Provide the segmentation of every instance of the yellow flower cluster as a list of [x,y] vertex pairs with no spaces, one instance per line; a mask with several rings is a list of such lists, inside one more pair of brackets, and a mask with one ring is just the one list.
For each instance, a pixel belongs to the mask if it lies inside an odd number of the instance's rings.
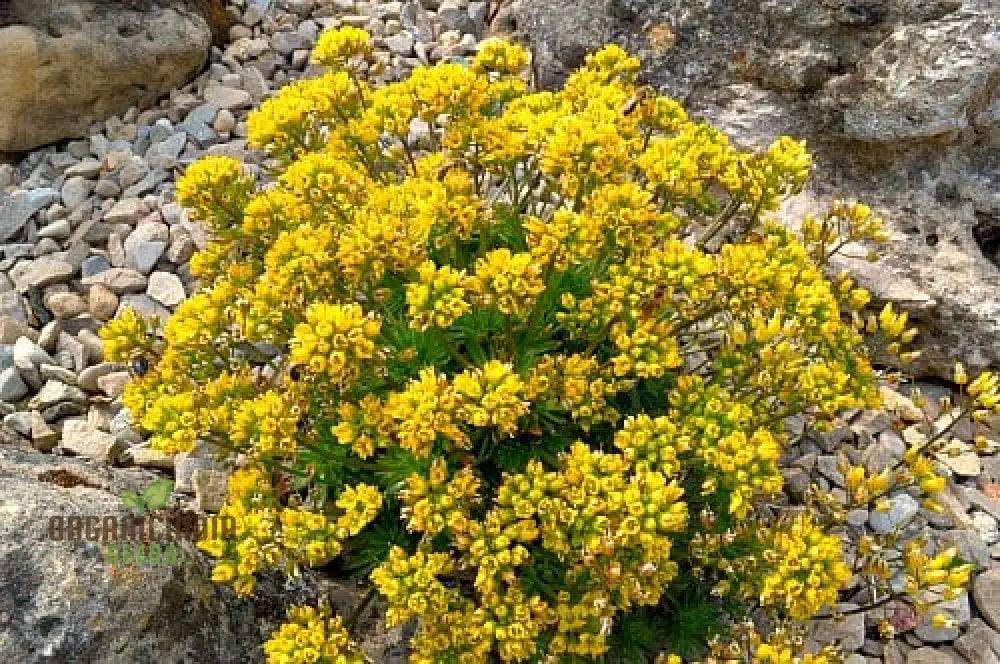
[[461,419],[472,426],[481,427],[496,426],[503,434],[512,435],[517,432],[517,420],[528,412],[528,404],[523,398],[525,385],[508,364],[493,360],[480,369],[468,370],[456,376],[453,381],[453,387],[462,399],[458,414]]
[[120,315],[101,328],[100,335],[103,342],[104,356],[108,361],[126,362],[135,357],[144,357],[152,351],[155,339],[155,330],[148,320],[141,318],[132,308],[126,308]]
[[474,301],[480,306],[497,308],[506,315],[520,317],[530,311],[539,295],[544,291],[543,268],[535,261],[530,253],[513,253],[506,247],[488,253],[477,260],[473,277],[469,282],[469,288],[474,294]]
[[232,158],[223,156],[208,156],[191,165],[176,182],[176,194],[179,201],[186,206],[194,209],[199,219],[211,224],[216,232],[226,231],[241,221],[243,210],[248,202],[254,185],[254,179],[244,172],[242,163]]
[[608,399],[613,396],[622,384],[604,373],[595,358],[578,355],[545,356],[533,369],[527,381],[525,398],[544,407],[568,412],[572,418],[586,428],[595,423],[604,421],[613,422],[619,417],[617,411],[608,404]]
[[235,525],[234,534],[224,539],[217,533],[208,532],[198,544],[199,548],[220,559],[213,568],[213,581],[231,582],[240,595],[253,593],[256,574],[264,568],[276,568],[290,572],[305,564],[316,567],[342,551],[344,540],[360,531],[375,518],[382,505],[382,494],[374,487],[362,484],[344,489],[334,504],[343,511],[337,519],[332,519],[325,512],[305,506],[298,507],[282,506],[275,496],[269,472],[252,468],[237,470],[231,477],[227,488],[228,499],[218,516],[233,518]]
[[446,528],[455,533],[467,533],[470,529],[470,509],[477,500],[481,483],[474,470],[467,468],[461,469],[449,480],[446,461],[441,456],[433,460],[427,477],[414,473],[407,478],[407,487],[399,493],[405,505],[402,516],[407,519],[407,528],[436,536]]
[[[312,59],[328,73],[289,84],[250,116],[248,143],[267,152],[273,169],[265,186],[230,158],[209,157],[190,167],[178,184],[178,199],[211,227],[213,241],[191,261],[202,285],[161,328],[129,311],[102,331],[110,361],[141,361],[123,400],[157,449],[182,452],[205,440],[228,453],[237,466],[222,515],[235,519],[235,534],[199,544],[218,559],[212,576],[246,595],[265,568],[291,571],[345,555],[344,570],[365,570],[387,603],[389,625],[417,619],[411,659],[414,663],[620,659],[633,629],[662,636],[668,653],[674,627],[696,622],[702,636],[723,642],[737,627],[690,617],[687,606],[760,602],[779,625],[805,620],[835,603],[848,574],[830,497],[811,490],[812,513],[767,522],[761,504],[780,495],[787,418],[799,417],[811,431],[829,429],[842,410],[879,407],[876,377],[864,344],[868,336],[902,359],[915,334],[903,312],[867,312],[870,296],[845,275],[832,282],[823,271],[829,257],[848,243],[884,239],[879,220],[864,205],[843,203],[794,231],[761,217],[801,189],[813,165],[803,143],[783,137],[759,151],[738,150],[719,129],[691,121],[678,102],[637,83],[639,61],[615,45],[590,55],[559,91],[531,92],[523,78],[531,59],[521,47],[497,39],[484,42],[472,63],[417,67],[406,80],[378,85],[379,62],[365,31],[344,27],[321,35]],[[271,662],[359,661],[346,626],[325,612],[298,608],[265,648]],[[878,508],[889,492],[914,485],[931,494],[944,484],[925,448],[915,444],[898,467],[882,473],[844,467],[850,501]],[[740,662],[827,664],[826,654],[804,655],[779,631],[746,640]],[[917,587],[957,586],[967,573],[954,559],[925,559],[907,552]],[[973,420],[1000,410],[1000,380],[988,373],[972,380],[962,372]],[[886,542],[872,539],[859,549],[866,576],[888,578],[874,555]]]
[[381,401],[373,395],[367,394],[356,404],[344,400],[338,407],[339,422],[331,429],[340,444],[351,446],[355,454],[364,459],[371,457],[377,448],[389,446],[394,429],[391,419],[387,417]]
[[352,640],[340,617],[331,617],[328,609],[324,607],[320,610],[307,606],[297,606],[289,609],[288,620],[272,633],[271,638],[262,646],[269,664],[294,664],[305,663],[328,664],[364,664],[368,661],[359,645]]
[[409,556],[401,547],[395,547],[390,551],[388,560],[377,568],[371,575],[372,581],[389,603],[386,615],[386,624],[390,627],[401,624],[416,616],[435,615],[447,612],[451,591],[436,577],[453,571],[454,563],[447,554],[417,552]]
[[290,341],[290,359],[294,364],[302,367],[314,377],[323,377],[333,383],[340,385],[351,383],[359,377],[362,362],[375,356],[375,341],[381,326],[377,318],[365,316],[359,304],[333,304],[316,302],[307,309],[304,322],[298,324]]
[[823,532],[808,514],[801,514],[774,528],[765,532],[762,536],[774,561],[775,569],[765,576],[760,596],[761,604],[782,606],[790,617],[805,620],[816,614],[822,607],[835,605],[840,588],[851,577],[851,570],[843,560],[842,546],[839,538]]
[[431,367],[420,371],[419,378],[412,380],[402,392],[390,394],[385,405],[385,413],[396,422],[396,435],[400,446],[418,457],[428,457],[440,434],[456,445],[464,446],[469,436],[458,426],[456,413],[460,400],[454,389],[443,376],[439,376]]
[[412,327],[424,331],[431,327],[448,328],[459,318],[472,309],[465,296],[464,275],[449,266],[437,267],[430,260],[421,265],[418,271],[420,282],[408,284],[406,294]]

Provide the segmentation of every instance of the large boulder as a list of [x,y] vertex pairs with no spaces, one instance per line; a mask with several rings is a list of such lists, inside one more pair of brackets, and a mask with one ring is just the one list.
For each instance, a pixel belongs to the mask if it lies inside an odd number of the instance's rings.
[[50,517],[84,515],[125,517],[127,513],[118,494],[124,489],[140,491],[157,477],[148,472],[110,468],[80,460],[33,453],[6,446],[0,449],[0,661],[29,664],[45,662],[97,662],[106,663],[161,662],[243,663],[261,661],[260,644],[284,616],[287,601],[314,601],[318,586],[304,582],[287,587],[275,579],[264,579],[254,600],[238,600],[231,591],[209,580],[210,564],[189,544],[184,544],[179,563],[173,565],[112,567],[105,559],[99,542],[51,540],[48,531]]
[[191,79],[204,66],[213,37],[201,0],[7,0],[0,4],[0,121],[0,153],[22,151],[64,138],[83,135],[91,124],[138,105],[146,105]]
[[[891,236],[883,261],[873,265],[845,258],[834,267],[849,267],[875,295],[875,305],[895,300],[921,325],[923,355],[914,372],[948,378],[955,359],[977,368],[1000,365],[1000,128],[1000,4],[993,0],[698,0],[606,0],[576,3],[565,0],[518,0],[499,13],[493,28],[532,43],[541,84],[553,86],[581,61],[581,47],[592,48],[611,38],[643,58],[643,80],[683,101],[691,113],[719,125],[742,147],[764,146],[781,133],[807,139],[818,166],[808,190],[784,210],[789,220],[825,207],[836,198],[855,198],[871,203],[886,220]],[[582,35],[574,31],[585,24],[593,29]]]

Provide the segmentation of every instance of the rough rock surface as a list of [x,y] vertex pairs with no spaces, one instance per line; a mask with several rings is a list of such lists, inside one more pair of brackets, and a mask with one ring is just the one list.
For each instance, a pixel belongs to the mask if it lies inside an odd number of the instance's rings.
[[500,11],[493,29],[522,37],[534,45],[539,83],[553,86],[592,49],[612,38],[643,58],[645,81],[683,101],[691,113],[724,128],[741,147],[763,146],[782,133],[808,139],[818,166],[808,191],[787,208],[791,219],[824,207],[838,196],[868,201],[886,218],[891,235],[886,260],[874,266],[851,260],[848,268],[862,273],[862,282],[876,295],[875,307],[890,299],[901,304],[921,326],[924,356],[913,370],[946,378],[956,358],[976,368],[1000,365],[1000,123],[1000,5],[993,0],[789,0],[760,2],[747,0],[604,0],[582,3],[565,0],[517,0]]
[[193,77],[204,64],[212,38],[208,23],[189,0],[154,3],[139,3],[74,0],[9,0],[0,12],[0,34],[0,99],[0,152],[26,150],[56,140],[85,133],[90,124],[126,110],[130,106],[149,103]]
[[284,616],[286,593],[301,602],[317,593],[316,583],[285,587],[266,579],[256,600],[239,600],[227,589],[210,581],[205,560],[187,543],[177,566],[120,566],[114,569],[106,563],[98,542],[48,540],[49,517],[64,515],[127,515],[117,494],[123,489],[141,491],[155,476],[145,471],[114,469],[81,461],[0,447],[0,661],[30,664],[38,662],[174,662],[239,663],[260,661],[259,643]]

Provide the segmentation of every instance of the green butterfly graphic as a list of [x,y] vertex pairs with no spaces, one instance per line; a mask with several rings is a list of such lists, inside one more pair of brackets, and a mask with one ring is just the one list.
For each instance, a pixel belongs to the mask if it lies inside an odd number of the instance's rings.
[[165,478],[152,482],[141,495],[131,491],[125,490],[121,492],[120,497],[124,506],[134,510],[141,516],[147,510],[154,510],[164,506],[167,502],[173,490],[173,481]]

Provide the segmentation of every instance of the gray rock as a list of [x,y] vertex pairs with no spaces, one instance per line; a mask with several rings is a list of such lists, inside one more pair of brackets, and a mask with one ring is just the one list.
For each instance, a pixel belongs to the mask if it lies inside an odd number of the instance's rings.
[[56,381],[70,385],[77,385],[77,376],[72,370],[56,365],[42,365],[39,369],[42,379],[49,381]]
[[389,36],[384,39],[387,48],[393,53],[402,57],[409,57],[413,55],[415,41],[412,35],[405,33]]
[[119,185],[123,187],[128,187],[142,180],[150,171],[149,165],[142,157],[134,156],[126,160],[121,167],[118,174]]
[[992,569],[977,576],[972,583],[973,597],[978,611],[994,630],[1000,629],[1000,569]]
[[873,141],[890,141],[930,137],[967,128],[973,109],[998,72],[997,62],[1000,57],[1000,44],[995,31],[1000,24],[995,6],[991,12],[986,3],[977,11],[975,2],[966,11],[951,13],[937,20],[898,28],[858,63],[857,84],[862,93],[844,111],[845,132],[849,137]]
[[31,411],[18,411],[4,416],[3,421],[4,425],[9,428],[26,437],[30,437],[31,433],[32,415]]
[[18,401],[28,394],[29,391],[20,374],[16,368],[10,367],[0,371],[0,401],[11,403]]
[[1000,541],[1000,530],[997,519],[985,512],[979,511],[972,511],[972,523],[975,530],[986,545],[994,544]]
[[125,447],[123,443],[111,434],[95,429],[84,419],[70,419],[65,422],[63,429],[62,447],[74,454],[98,460],[105,463],[114,463]]
[[135,445],[141,441],[142,437],[139,433],[133,426],[130,414],[127,408],[121,408],[109,422],[109,431],[118,438],[128,445]]
[[213,124],[213,129],[220,133],[231,134],[236,125],[236,120],[231,111],[227,109],[223,108],[217,115]]
[[193,255],[196,249],[194,241],[189,235],[184,234],[173,240],[168,247],[165,255],[167,259],[176,264],[182,264],[187,262]]
[[146,154],[146,158],[152,162],[157,158],[164,159],[175,160],[179,157],[185,146],[187,141],[187,134],[183,131],[179,131],[161,141],[152,144]]
[[124,199],[116,203],[109,212],[105,215],[105,219],[108,223],[115,224],[121,223],[130,224],[136,223],[143,213],[143,206],[141,201],[132,197],[131,199]]
[[[174,0],[155,6],[130,3],[110,12],[94,11],[93,3],[77,0],[41,4],[32,0],[7,0],[0,42],[0,60],[8,65],[0,74],[0,97],[6,101],[0,111],[0,152],[26,150],[67,137],[84,135],[95,121],[102,121],[133,106],[150,107],[162,95],[188,81],[201,68],[210,49],[211,31],[206,17],[186,3]],[[132,123],[117,122],[112,124],[112,140],[133,139],[135,128]],[[102,149],[94,153],[103,158]]]
[[21,369],[25,370],[39,367],[44,364],[56,364],[50,355],[37,344],[27,337],[20,337],[15,343],[13,349],[13,355],[15,366]]
[[38,338],[38,332],[28,326],[23,322],[9,316],[0,316],[0,344],[11,344],[16,342],[19,338],[24,337],[33,340]]
[[250,94],[243,90],[214,84],[210,84],[205,91],[205,98],[207,102],[220,109],[227,109],[232,110],[248,108],[252,105],[252,100]]
[[151,448],[148,444],[132,446],[126,452],[127,460],[133,465],[143,467],[155,468],[163,470],[174,471],[175,455],[162,452]]
[[47,188],[28,191],[22,190],[8,196],[0,192],[0,242],[6,241],[20,231],[31,216],[39,210],[59,200],[61,196],[56,190]]
[[68,402],[80,404],[87,404],[87,395],[79,388],[54,380],[48,380],[39,392],[29,402],[29,408],[36,410],[44,410],[59,403]]
[[103,343],[96,333],[90,330],[81,330],[77,335],[78,344],[85,350],[85,355],[89,363],[100,363],[103,359]]
[[953,658],[947,653],[941,650],[929,647],[922,647],[909,651],[906,658],[906,664],[957,664]]
[[54,351],[60,334],[62,331],[60,321],[51,321],[45,324],[39,334],[37,343],[45,351],[50,352]]
[[38,238],[66,239],[71,235],[72,231],[71,222],[67,219],[61,219],[48,224],[38,230]]
[[116,294],[133,293],[145,291],[147,279],[143,274],[128,268],[110,268],[81,280],[84,286],[99,284],[106,287]]
[[37,411],[31,411],[31,426],[30,435],[32,443],[32,447],[43,452],[48,452],[56,447],[60,438],[60,434],[48,425],[41,413]]
[[[830,619],[813,621],[812,626],[811,640],[821,644],[838,644],[844,652],[852,652],[860,649],[864,642],[865,636],[865,617],[863,613],[856,613],[847,616],[841,621]],[[837,607],[841,610],[847,611],[858,607],[852,604],[844,604]]]
[[89,198],[90,194],[94,187],[94,184],[82,176],[74,176],[67,179],[64,183],[61,192],[61,200],[68,210],[74,210],[83,204]]
[[162,241],[154,242],[143,241],[133,244],[130,249],[126,249],[126,257],[125,261],[126,267],[130,268],[142,274],[149,274],[165,251],[167,243]]
[[167,307],[174,307],[184,300],[186,296],[182,282],[176,275],[164,272],[155,272],[150,275],[147,293],[150,297]]
[[157,317],[161,322],[167,320],[170,315],[170,311],[166,308],[145,294],[133,295],[125,295],[120,298],[119,308],[117,314],[120,315],[125,309],[131,309],[141,316],[148,317]]
[[86,302],[81,296],[75,293],[67,292],[62,293],[56,293],[50,296],[46,303],[49,309],[57,319],[73,318],[86,310]]
[[102,168],[101,161],[88,157],[78,163],[71,166],[64,172],[67,178],[82,177],[88,179],[92,179],[101,174]]
[[91,314],[98,320],[108,320],[112,318],[117,311],[119,303],[119,298],[115,293],[106,287],[100,284],[96,284],[91,286],[88,298],[88,306]]
[[884,534],[906,526],[920,510],[920,504],[908,494],[901,493],[889,499],[890,509],[886,512],[872,511],[869,518],[870,526],[878,533]]
[[116,363],[104,362],[88,367],[81,371],[77,377],[77,381],[80,387],[85,390],[91,392],[96,392],[99,390],[98,379],[113,372],[120,370],[121,366]]
[[105,256],[98,255],[91,256],[84,260],[81,266],[81,276],[84,278],[92,276],[110,268],[110,264]]
[[21,295],[16,291],[5,291],[0,294],[0,315],[8,317],[23,323],[27,323],[27,316]]
[[220,469],[221,467],[218,463],[210,459],[195,456],[191,453],[183,453],[175,455],[175,465],[174,469],[175,481],[175,491],[194,494],[193,475],[196,470],[203,469]]
[[1000,634],[992,630],[978,618],[973,620],[967,631],[955,640],[954,646],[957,652],[961,655],[971,664],[1000,664],[1000,658],[996,655],[1000,650]]
[[[82,541],[51,541],[48,537],[49,519],[74,516],[114,517],[119,524],[134,514],[122,505],[120,494],[125,489],[139,494],[159,475],[146,470],[101,467],[78,459],[0,448],[0,480],[4,493],[4,517],[0,522],[0,635],[5,661],[27,664],[81,661],[81,653],[98,653],[90,658],[109,662],[187,662],[195,652],[204,664],[243,664],[256,659],[262,637],[281,624],[288,602],[315,604],[319,594],[318,584],[309,573],[290,584],[267,574],[260,579],[253,600],[237,599],[230,590],[209,580],[209,564],[191,542],[183,541],[176,565],[118,565],[114,574],[105,557],[107,544]],[[361,597],[347,586],[335,591],[344,607],[354,606]],[[398,663],[393,659],[381,658],[377,661]]]
[[472,33],[476,31],[476,25],[469,13],[464,7],[449,3],[447,6],[443,3],[437,13],[437,19],[443,30],[452,30],[462,33]]
[[61,259],[50,256],[42,256],[27,264],[24,269],[11,274],[15,282],[15,286],[19,292],[24,293],[33,287],[38,288],[43,288],[52,284],[65,282],[71,279],[75,271],[71,264]]
[[953,546],[957,548],[962,559],[975,565],[977,571],[982,571],[989,568],[991,559],[989,550],[980,537],[973,531],[956,529],[947,531],[940,535],[939,544],[943,547]]
[[200,509],[206,512],[218,512],[225,503],[229,472],[204,468],[197,468],[192,471],[191,480],[196,500]]
[[[954,641],[961,633],[961,629],[968,625],[971,617],[971,610],[967,593],[962,593],[959,597],[953,600],[936,602],[932,610],[921,616],[920,621],[914,631],[915,635],[925,643],[944,643]],[[957,627],[934,628],[932,622],[934,614],[942,614],[957,622]]]
[[[283,55],[288,55],[296,50],[309,48],[310,44],[308,40],[296,32],[290,32],[283,31],[274,34],[271,39],[271,46],[273,50]],[[226,108],[224,104],[217,104],[221,107]],[[215,102],[211,99],[206,95],[206,99]]]
[[127,371],[115,371],[101,376],[97,378],[97,382],[98,388],[108,396],[114,398],[121,396],[125,386],[131,378],[131,374]]

